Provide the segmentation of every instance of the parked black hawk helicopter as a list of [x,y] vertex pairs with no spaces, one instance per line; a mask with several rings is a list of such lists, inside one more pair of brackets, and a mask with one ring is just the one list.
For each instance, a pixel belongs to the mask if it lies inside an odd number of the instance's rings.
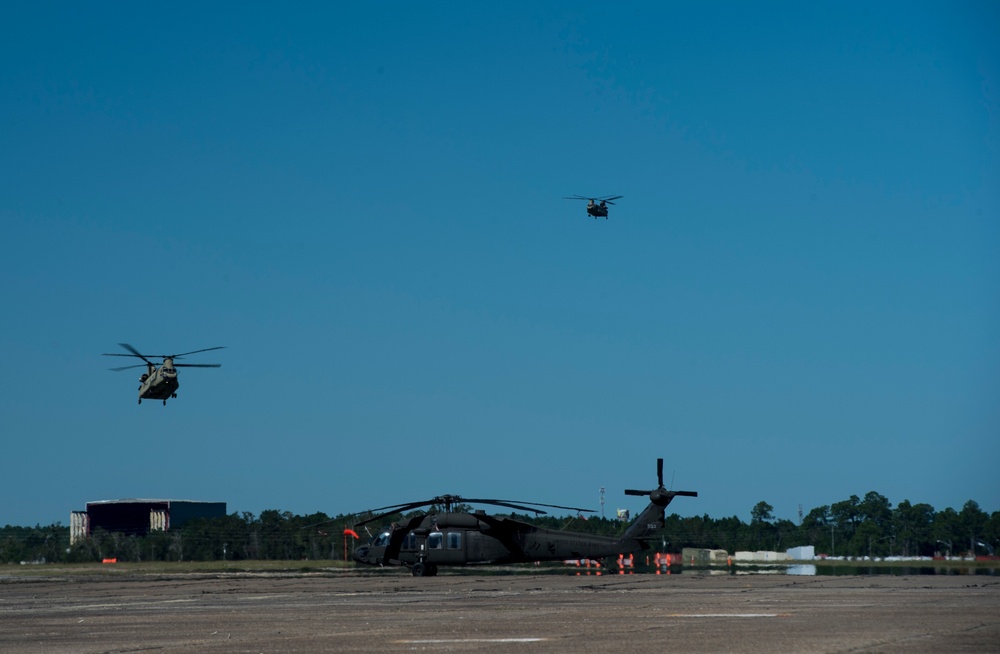
[[451,506],[459,503],[496,505],[539,514],[547,513],[541,507],[592,512],[584,509],[539,503],[491,499],[473,499],[450,495],[373,509],[378,514],[355,524],[355,529],[388,516],[427,506],[443,506],[446,511],[413,517],[379,532],[368,543],[354,550],[353,558],[360,563],[374,565],[401,565],[409,568],[414,576],[435,576],[440,566],[454,566],[590,559],[595,560],[616,558],[621,554],[637,554],[649,548],[652,534],[663,527],[665,507],[677,496],[697,497],[697,492],[664,489],[662,476],[663,458],[657,460],[658,487],[651,490],[626,490],[625,495],[648,496],[650,502],[620,537],[614,537],[546,529],[505,517],[491,516],[480,510],[474,513],[450,512]]
[[[132,346],[126,343],[117,344],[126,350],[131,354],[112,353],[103,356],[137,357],[145,363],[109,369],[113,371],[121,371],[145,366],[147,371],[141,375],[140,380],[138,399],[139,404],[145,399],[162,400],[165,406],[168,398],[177,398],[176,392],[179,387],[177,367],[219,368],[222,364],[200,364],[174,363],[175,359],[197,353],[225,348],[223,346],[208,348],[179,354],[165,355],[142,355]],[[158,367],[148,359],[151,358],[163,358],[163,363]]]
[[613,201],[625,197],[621,195],[593,198],[577,195],[564,197],[563,199],[569,199],[588,200],[587,213],[595,218],[601,217],[608,218],[608,209],[607,205],[614,205]]

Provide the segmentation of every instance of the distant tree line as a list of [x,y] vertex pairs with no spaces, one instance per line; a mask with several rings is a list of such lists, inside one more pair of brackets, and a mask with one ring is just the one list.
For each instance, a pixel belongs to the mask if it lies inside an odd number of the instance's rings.
[[[852,495],[848,500],[812,509],[798,525],[786,519],[774,519],[772,506],[762,500],[751,509],[749,523],[738,518],[682,517],[670,513],[660,534],[660,548],[674,553],[685,547],[724,549],[730,552],[746,550],[782,550],[811,544],[819,555],[862,557],[992,554],[1000,544],[1000,510],[989,515],[970,499],[959,512],[949,507],[937,512],[929,504],[913,504],[905,500],[893,508],[886,497],[872,491],[862,498]],[[168,532],[128,533],[94,530],[90,537],[70,546],[69,528],[58,523],[44,527],[0,527],[0,562],[90,562],[113,558],[119,561],[327,560],[345,557],[345,532],[360,518],[356,515],[339,515],[332,518],[323,513],[301,516],[269,509],[258,516],[244,512],[216,518],[195,520]],[[627,525],[623,521],[601,517],[512,515],[516,519],[542,527],[608,535],[621,534]],[[399,514],[385,518],[384,524],[404,518]],[[459,505],[454,511],[470,511],[470,507]],[[361,532],[361,540],[367,540],[369,534]],[[347,542],[348,553],[355,543]]]

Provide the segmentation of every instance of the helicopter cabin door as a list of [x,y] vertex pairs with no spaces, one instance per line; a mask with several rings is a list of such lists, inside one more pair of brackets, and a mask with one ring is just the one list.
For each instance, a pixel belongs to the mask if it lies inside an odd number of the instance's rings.
[[442,531],[429,533],[425,541],[426,553],[428,562],[445,565],[462,565],[466,563],[465,548],[464,549],[465,535],[464,530],[446,528]]
[[426,544],[428,561],[448,565],[463,565],[470,561],[466,549],[468,537],[479,531],[472,532],[478,525],[478,520],[467,514],[443,514],[436,517],[437,531],[433,531],[427,535]]

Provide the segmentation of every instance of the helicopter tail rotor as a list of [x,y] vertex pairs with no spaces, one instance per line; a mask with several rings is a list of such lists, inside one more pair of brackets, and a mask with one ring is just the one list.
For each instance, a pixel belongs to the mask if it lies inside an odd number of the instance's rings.
[[632,496],[648,496],[651,502],[659,506],[664,507],[676,496],[698,497],[697,491],[679,491],[667,490],[663,484],[663,458],[657,458],[657,480],[658,484],[657,488],[650,490],[625,489],[624,494]]

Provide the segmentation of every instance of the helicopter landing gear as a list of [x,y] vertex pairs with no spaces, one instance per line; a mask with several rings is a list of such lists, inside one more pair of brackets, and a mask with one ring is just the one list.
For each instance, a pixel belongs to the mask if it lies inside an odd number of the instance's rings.
[[142,405],[141,404],[142,400],[140,397],[138,400],[138,404]]
[[163,401],[163,404],[165,407],[167,402],[165,398]]
[[177,398],[177,394],[175,393],[174,392],[171,396],[171,398]]
[[411,571],[413,575],[417,577],[432,576],[436,576],[438,572],[438,567],[436,564],[430,563],[417,562],[412,566]]

